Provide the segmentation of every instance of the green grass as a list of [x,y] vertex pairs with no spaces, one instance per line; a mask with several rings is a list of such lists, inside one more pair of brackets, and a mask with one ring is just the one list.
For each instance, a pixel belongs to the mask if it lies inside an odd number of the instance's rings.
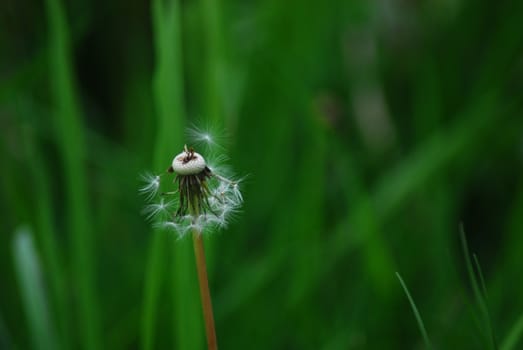
[[34,193],[36,214],[35,223],[39,235],[38,239],[41,244],[42,258],[48,278],[49,292],[51,296],[49,300],[56,313],[56,321],[63,348],[71,348],[71,329],[70,325],[71,313],[67,305],[69,297],[67,293],[65,270],[63,264],[64,259],[63,254],[60,250],[55,231],[55,222],[54,218],[55,214],[52,207],[52,190],[49,185],[48,170],[44,161],[42,153],[36,143],[42,140],[37,140],[32,129],[27,127],[23,136],[27,153],[32,160],[35,172],[33,188]]
[[99,316],[99,307],[96,295],[95,279],[96,261],[94,251],[95,232],[90,215],[90,207],[88,193],[87,169],[84,162],[86,151],[84,128],[82,121],[82,112],[78,105],[74,79],[71,46],[68,21],[63,7],[60,0],[47,0],[46,5],[46,10],[49,38],[49,71],[53,73],[50,82],[50,88],[54,103],[51,114],[55,127],[56,144],[61,155],[61,168],[64,174],[64,181],[65,203],[67,219],[67,232],[70,237],[71,248],[69,252],[72,269],[74,290],[73,295],[77,298],[78,326],[81,347],[87,349],[99,349],[101,345],[101,326]]
[[[493,7],[486,1],[438,1],[379,4],[365,1],[181,1],[171,0],[102,2],[46,0],[40,4],[2,3],[0,7],[0,161],[0,349],[204,349],[205,335],[191,242],[154,228],[140,213],[145,202],[138,192],[141,172],[162,173],[186,142],[185,128],[192,124],[218,128],[231,169],[243,177],[244,207],[228,229],[204,238],[218,341],[221,349],[408,349],[428,345],[427,329],[434,349],[517,349],[521,344],[523,302],[522,259],[523,184],[521,146],[523,131],[522,1],[502,0]],[[466,227],[468,244],[455,232],[460,221]],[[400,285],[394,273],[401,270]]]
[[417,322],[420,331],[422,335],[425,346],[428,349],[432,349],[432,346],[422,318],[414,301],[406,285],[398,272],[396,275],[407,297]]
[[510,330],[506,337],[499,348],[502,350],[508,350],[515,349],[517,345],[520,341],[521,335],[523,331],[523,316],[520,316],[517,320],[517,321]]
[[[167,237],[165,232],[157,231],[153,233],[148,269],[146,273],[147,282],[145,286],[143,340],[143,349],[155,349],[155,338],[159,336],[155,331],[158,323],[157,316],[158,308],[165,303],[158,298],[162,280],[167,282],[167,288],[172,298],[172,307],[171,332],[176,349],[201,348],[204,341],[201,334],[202,322],[197,311],[199,306],[198,290],[195,284],[193,255],[189,241],[177,242],[173,236]],[[153,92],[157,126],[153,166],[155,172],[165,171],[170,165],[173,155],[182,149],[185,119],[182,59],[182,44],[179,3],[175,0],[166,2],[158,0],[152,3],[152,9],[155,41],[156,69],[154,73]]]
[[463,226],[461,226],[460,238],[462,244],[465,261],[470,282],[477,305],[481,314],[482,329],[482,333],[486,338],[483,343],[489,344],[489,348],[494,350],[498,348],[492,324],[491,317],[487,303],[487,293],[484,278],[476,255],[474,254],[472,259],[470,255],[468,246]]
[[19,285],[22,292],[22,300],[25,312],[28,318],[28,328],[32,341],[32,347],[36,349],[49,350],[58,348],[58,342],[56,338],[55,327],[51,317],[42,275],[42,268],[40,259],[35,249],[32,233],[28,227],[21,227],[15,232],[12,250],[13,252],[14,264]]

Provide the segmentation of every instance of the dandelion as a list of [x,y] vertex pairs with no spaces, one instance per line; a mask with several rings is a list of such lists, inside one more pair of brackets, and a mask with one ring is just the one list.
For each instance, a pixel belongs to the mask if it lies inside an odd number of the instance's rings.
[[[218,173],[220,166],[209,166],[202,155],[185,146],[183,152],[175,156],[166,173],[175,173],[174,181],[175,187],[172,191],[159,193],[160,183],[165,174],[159,175],[146,174],[141,177],[145,182],[144,186],[138,190],[146,197],[146,201],[153,202],[145,206],[143,212],[148,219],[155,218],[160,220],[157,226],[174,230],[178,235],[183,236],[194,228],[199,228],[199,234],[212,231],[213,229],[226,227],[231,219],[239,210],[243,202],[240,186],[241,179],[232,179]],[[224,158],[217,158],[218,163],[223,162]],[[164,198],[171,198],[169,201]]]
[[[189,233],[192,233],[195,254],[208,344],[208,349],[217,349],[213,315],[207,276],[202,233],[226,227],[230,220],[239,210],[243,201],[240,186],[241,179],[233,179],[226,176],[220,165],[226,158],[217,156],[211,166],[206,162],[205,158],[191,147],[184,146],[183,152],[175,156],[165,174],[159,175],[146,174],[142,177],[146,184],[139,191],[145,195],[148,202],[155,201],[146,205],[143,211],[148,218],[158,218],[155,226],[166,229],[173,230],[182,238]],[[161,181],[166,174],[176,174],[173,180],[174,186],[172,191],[159,193]],[[191,136],[196,137],[195,141],[206,142],[211,146],[215,143],[209,134],[193,128]]]

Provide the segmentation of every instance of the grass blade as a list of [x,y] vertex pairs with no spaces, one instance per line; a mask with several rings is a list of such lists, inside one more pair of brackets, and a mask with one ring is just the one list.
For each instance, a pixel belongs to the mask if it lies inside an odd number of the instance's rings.
[[523,332],[523,314],[522,314],[512,328],[501,344],[500,349],[501,350],[510,350],[515,349],[520,339]]
[[58,344],[56,340],[55,331],[49,312],[48,304],[44,286],[41,264],[35,248],[31,230],[27,227],[21,227],[15,232],[13,244],[12,248],[13,252],[14,264],[21,294],[22,301],[28,321],[28,325],[32,340],[34,349],[51,350],[58,349]]
[[166,253],[164,248],[165,244],[165,236],[160,232],[155,232],[153,236],[146,271],[144,291],[143,311],[141,335],[142,347],[143,350],[149,350],[154,349],[154,332],[156,324],[156,316],[159,296],[162,278],[164,274],[163,267],[165,265]]
[[11,342],[9,333],[4,322],[1,313],[0,316],[0,349],[11,349]]
[[[473,267],[467,243],[463,225],[460,225],[460,236],[468,274],[475,298],[481,313],[483,319],[485,330],[488,334],[490,346],[491,349],[497,349],[497,345],[495,339],[490,319],[488,308],[485,299],[486,294],[482,294],[478,280]],[[476,266],[484,292],[486,291],[484,280],[477,260],[475,257]]]
[[488,306],[487,301],[487,291],[485,282],[481,268],[476,254],[473,254],[473,257],[480,284],[481,284],[482,298],[482,302],[481,307],[484,315],[486,326],[490,336],[491,345],[493,349],[498,349],[495,334],[492,325],[491,317]]
[[79,329],[82,348],[93,350],[100,349],[101,340],[98,304],[95,295],[95,284],[93,251],[92,244],[93,236],[92,221],[89,214],[88,194],[85,161],[86,156],[84,128],[81,121],[81,113],[78,105],[73,75],[71,44],[65,9],[60,0],[46,0],[47,21],[49,29],[49,43],[50,85],[56,110],[54,114],[56,130],[55,136],[57,145],[61,154],[64,173],[64,191],[66,198],[64,207],[68,208],[67,219],[67,229],[71,237],[71,261],[72,275],[75,276],[74,284],[76,288],[74,292],[77,296]]
[[223,100],[222,91],[224,91],[223,84],[226,78],[224,66],[223,49],[221,30],[221,19],[220,8],[221,2],[214,0],[202,0],[201,4],[203,15],[203,25],[206,55],[205,56],[205,68],[204,66],[206,80],[204,105],[204,109],[207,119],[211,121],[211,125],[217,125],[228,124],[223,122],[224,115],[223,110]]
[[[63,348],[71,348],[71,335],[70,318],[71,314],[68,305],[68,291],[64,269],[63,259],[60,253],[59,246],[54,228],[54,220],[55,214],[53,210],[53,204],[52,197],[53,189],[48,175],[49,171],[42,155],[40,146],[42,141],[38,139],[32,129],[25,127],[24,140],[28,155],[34,167],[33,175],[33,179],[35,199],[35,238],[40,245],[43,264],[48,279],[51,304],[57,315],[57,331],[58,337]],[[33,110],[32,114],[37,114]]]
[[[166,169],[172,160],[174,150],[181,149],[183,145],[183,136],[185,124],[183,73],[182,55],[181,17],[179,1],[175,0],[154,0],[152,4],[152,18],[156,57],[153,87],[153,93],[157,122],[157,130],[155,138],[154,170],[159,171]],[[172,292],[174,311],[174,335],[175,348],[182,350],[187,349],[197,349],[203,346],[203,338],[201,318],[199,318],[200,310],[196,280],[194,274],[192,247],[183,241],[177,243],[171,242],[173,246],[174,266]],[[159,270],[165,262],[164,244],[165,238],[161,237],[166,232],[155,232],[152,245],[145,289],[144,306],[144,322],[142,326],[142,345],[144,350],[149,350],[155,348],[153,336],[157,314],[160,286],[165,270]]]
[[396,275],[400,282],[408,299],[417,322],[424,341],[425,345],[427,349],[432,349],[432,346],[430,341],[421,316],[411,295],[406,285],[398,272],[396,272]]

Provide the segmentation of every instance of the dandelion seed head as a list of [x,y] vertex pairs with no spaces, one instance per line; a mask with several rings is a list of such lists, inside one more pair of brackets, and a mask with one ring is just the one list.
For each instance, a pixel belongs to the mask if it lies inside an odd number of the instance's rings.
[[[145,206],[143,211],[147,218],[158,220],[154,226],[174,232],[181,238],[191,231],[195,234],[201,234],[226,227],[234,215],[239,212],[243,199],[239,184],[241,180],[233,178],[223,165],[227,157],[223,156],[218,156],[214,153],[207,154],[209,162],[192,148],[185,146],[182,152],[174,157],[168,172],[176,174],[173,182],[176,188],[158,195],[160,184],[160,176],[148,174],[142,177],[146,184],[139,191],[147,195],[148,202],[156,197],[155,202]],[[210,145],[216,143],[211,134],[196,128],[192,128],[189,133],[193,141],[204,142]]]

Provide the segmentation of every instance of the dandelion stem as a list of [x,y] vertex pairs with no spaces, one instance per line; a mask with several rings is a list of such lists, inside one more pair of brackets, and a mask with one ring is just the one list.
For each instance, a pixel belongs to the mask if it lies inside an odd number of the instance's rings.
[[214,320],[211,298],[208,284],[208,280],[205,256],[202,235],[198,229],[194,229],[192,234],[193,238],[193,243],[200,289],[200,293],[206,332],[208,347],[209,350],[217,350],[217,343]]

